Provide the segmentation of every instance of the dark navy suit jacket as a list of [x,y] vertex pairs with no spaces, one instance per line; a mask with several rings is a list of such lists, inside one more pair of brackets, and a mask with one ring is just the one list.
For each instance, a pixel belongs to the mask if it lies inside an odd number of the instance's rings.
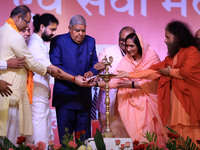
[[[52,64],[60,68],[64,71],[68,73],[76,76],[77,75],[81,75],[83,76],[85,72],[92,71],[94,75],[98,74],[99,72],[95,69],[93,68],[94,66],[98,61],[98,59],[96,53],[95,39],[87,35],[85,37],[81,44],[78,44],[74,42],[71,38],[69,33],[65,34],[59,35],[53,38],[50,47],[50,59]],[[55,79],[53,94],[53,106],[58,107],[62,107],[75,110],[87,110],[91,108],[92,99],[91,94],[91,88],[81,87],[80,87],[72,82],[63,80]]]

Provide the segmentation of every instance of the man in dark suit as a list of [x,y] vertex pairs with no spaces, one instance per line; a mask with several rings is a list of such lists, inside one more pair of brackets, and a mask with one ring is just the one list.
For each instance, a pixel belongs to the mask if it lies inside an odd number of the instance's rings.
[[74,77],[71,82],[55,79],[53,95],[53,106],[56,107],[57,122],[60,141],[65,133],[65,128],[67,128],[69,133],[72,134],[74,130],[75,132],[84,130],[86,131],[85,138],[89,138],[91,135],[91,112],[90,112],[92,100],[91,93],[91,88],[84,87],[80,87],[73,83],[77,75],[80,75],[88,78],[99,73],[93,66],[99,61],[96,54],[95,39],[87,35],[86,34],[86,22],[83,16],[79,15],[74,15],[70,20],[68,29],[70,29],[68,33],[56,36],[52,41],[50,47],[50,59],[52,64],[73,75]]

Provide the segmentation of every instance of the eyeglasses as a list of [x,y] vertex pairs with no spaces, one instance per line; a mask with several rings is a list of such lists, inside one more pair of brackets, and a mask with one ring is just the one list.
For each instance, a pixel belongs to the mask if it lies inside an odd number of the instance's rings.
[[124,42],[125,42],[126,39],[124,38],[119,38],[119,41]]
[[29,21],[28,21],[22,17],[22,20],[25,21],[26,24],[29,24],[31,22]]

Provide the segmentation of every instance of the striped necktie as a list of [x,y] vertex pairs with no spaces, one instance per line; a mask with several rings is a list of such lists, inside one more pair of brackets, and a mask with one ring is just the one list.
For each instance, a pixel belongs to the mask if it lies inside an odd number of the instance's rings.
[[98,94],[98,92],[97,87],[94,87],[94,94],[92,103],[91,114],[91,119],[93,120],[97,119],[96,110],[96,105],[98,96],[97,98]]

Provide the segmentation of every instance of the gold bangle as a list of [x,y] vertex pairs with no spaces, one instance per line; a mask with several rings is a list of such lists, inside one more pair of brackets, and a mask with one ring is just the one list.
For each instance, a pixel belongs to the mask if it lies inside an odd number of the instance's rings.
[[74,75],[71,81],[74,82],[75,81],[75,77]]

